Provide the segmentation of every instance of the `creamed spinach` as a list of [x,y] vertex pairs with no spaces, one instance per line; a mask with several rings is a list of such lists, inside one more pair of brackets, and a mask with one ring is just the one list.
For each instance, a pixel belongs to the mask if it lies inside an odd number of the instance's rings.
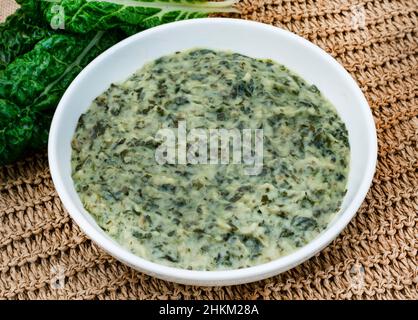
[[[338,211],[345,195],[349,165],[349,146],[347,130],[331,104],[321,94],[317,87],[309,84],[282,65],[267,59],[255,59],[235,53],[198,49],[194,49],[162,57],[146,65],[123,83],[113,84],[102,94],[96,98],[88,110],[80,117],[72,143],[72,175],[75,187],[86,210],[91,213],[101,228],[119,243],[137,255],[161,264],[196,270],[215,270],[241,268],[268,262],[302,247],[324,230]],[[160,142],[155,136],[160,128],[177,128],[179,121],[186,121],[188,128],[263,129],[263,167],[258,175],[245,175],[242,164],[157,164],[154,153]]]

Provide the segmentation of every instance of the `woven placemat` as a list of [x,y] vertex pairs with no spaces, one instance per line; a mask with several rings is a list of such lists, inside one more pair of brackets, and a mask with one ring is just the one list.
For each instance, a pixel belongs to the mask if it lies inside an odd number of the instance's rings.
[[[334,56],[354,77],[366,95],[376,121],[379,143],[378,165],[372,186],[356,217],[336,240],[319,254],[300,266],[273,278],[245,285],[213,288],[185,286],[159,280],[137,272],[111,258],[88,240],[71,219],[63,207],[53,186],[48,168],[46,155],[38,155],[11,166],[0,168],[0,297],[24,299],[46,298],[129,299],[210,299],[230,298],[241,299],[302,299],[321,298],[344,299],[418,299],[417,245],[418,179],[417,167],[418,107],[417,99],[418,67],[417,59],[418,43],[417,3],[413,0],[388,1],[374,0],[243,0],[240,5],[243,18],[269,23],[292,31],[314,42]],[[10,0],[0,0],[0,18],[11,12]]]

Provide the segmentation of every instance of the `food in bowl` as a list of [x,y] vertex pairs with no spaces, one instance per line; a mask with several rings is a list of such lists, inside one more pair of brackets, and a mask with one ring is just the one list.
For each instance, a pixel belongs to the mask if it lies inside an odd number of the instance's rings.
[[[191,49],[162,57],[147,64],[123,83],[112,84],[109,89],[95,99],[88,110],[80,117],[72,142],[72,176],[76,190],[85,208],[95,219],[100,227],[116,241],[137,255],[157,263],[192,270],[219,270],[243,268],[268,262],[290,253],[305,245],[325,229],[339,210],[346,191],[350,149],[346,127],[333,106],[320,92],[316,86],[308,83],[284,66],[268,59],[256,59],[236,53],[203,49]],[[223,163],[159,163],[156,158],[156,152],[163,142],[158,136],[159,130],[173,128],[180,130],[180,123],[187,123],[187,129],[212,129],[263,130],[262,167],[257,174],[247,174],[248,163],[227,162]]]

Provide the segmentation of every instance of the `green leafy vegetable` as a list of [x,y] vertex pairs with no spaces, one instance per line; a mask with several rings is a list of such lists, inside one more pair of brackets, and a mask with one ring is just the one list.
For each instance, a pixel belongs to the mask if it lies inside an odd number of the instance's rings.
[[38,6],[43,16],[49,23],[53,23],[57,15],[57,5],[58,3],[63,13],[65,30],[80,33],[117,28],[122,29],[130,33],[146,28],[153,27],[165,23],[181,20],[194,18],[205,17],[210,13],[229,12],[239,12],[233,6],[238,0],[215,1],[189,0],[62,0],[58,2],[34,0],[20,0],[19,2],[30,7]]
[[[205,16],[213,12],[235,12],[234,4],[236,0],[214,2],[195,0],[73,0],[49,1],[41,0],[15,0],[22,6],[0,26],[0,165],[10,163],[29,152],[44,147],[47,142],[49,128],[53,113],[62,95],[70,83],[87,64],[103,51],[127,36],[144,29],[168,22]],[[54,29],[58,14],[62,14],[63,25]]]
[[9,163],[15,160],[28,151],[38,149],[46,145],[48,138],[49,125],[52,118],[52,113],[36,113],[32,111],[27,107],[22,109],[9,101],[0,98],[0,163]]
[[21,9],[20,8],[17,12],[9,17],[4,24],[0,25],[0,70],[4,69],[4,68],[18,56],[28,51],[40,40],[48,36],[53,33],[44,24],[30,16]]
[[6,99],[12,101],[18,105],[26,106],[30,104],[34,111],[41,111],[47,109],[55,108],[55,105],[63,92],[69,84],[82,69],[85,65],[100,53],[123,38],[121,34],[115,31],[105,33],[101,31],[92,36],[87,34],[86,36],[63,34],[56,34],[41,41],[35,46],[33,50],[15,59],[0,75],[0,98]]
[[104,32],[100,31],[93,36],[89,34],[85,35],[55,34],[38,42],[32,50],[14,60],[0,74],[0,114],[2,118],[0,122],[0,163],[9,163],[28,151],[38,149],[46,144],[51,117],[60,98],[70,83],[81,70],[85,66],[100,53],[124,37],[119,31]]

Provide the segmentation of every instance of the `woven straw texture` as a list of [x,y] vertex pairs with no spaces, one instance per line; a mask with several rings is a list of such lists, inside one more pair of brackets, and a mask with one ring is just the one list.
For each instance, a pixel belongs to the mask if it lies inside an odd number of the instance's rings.
[[[300,266],[278,276],[259,282],[239,286],[210,288],[185,286],[162,281],[137,272],[118,262],[102,251],[83,234],[65,211],[53,186],[45,154],[38,155],[11,166],[0,168],[0,298],[27,299],[271,299],[418,299],[417,243],[418,181],[417,163],[418,111],[417,94],[418,72],[417,1],[413,0],[243,0],[240,4],[242,18],[256,20],[290,30],[314,42],[335,57],[354,77],[366,95],[375,119],[379,142],[378,165],[372,186],[356,217],[336,240],[319,254]],[[0,0],[0,18],[10,14],[14,6],[12,0]]]

